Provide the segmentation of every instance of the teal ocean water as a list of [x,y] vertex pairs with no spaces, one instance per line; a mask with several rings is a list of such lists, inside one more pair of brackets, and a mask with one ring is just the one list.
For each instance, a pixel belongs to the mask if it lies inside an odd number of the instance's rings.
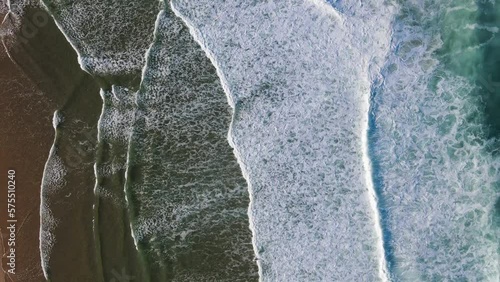
[[392,47],[383,72],[383,84],[374,90],[372,115],[374,128],[371,132],[373,157],[377,164],[376,178],[383,204],[384,228],[390,232],[385,250],[389,258],[391,278],[396,281],[455,281],[473,278],[482,281],[497,281],[499,274],[499,229],[498,222],[499,170],[498,149],[498,90],[492,78],[498,75],[492,50],[497,43],[498,23],[495,19],[499,7],[494,3],[478,3],[471,1],[432,1],[423,3],[402,3],[400,13],[395,19]]
[[[43,2],[79,55],[79,65],[99,82],[102,101],[93,102],[99,110],[94,158],[92,228],[100,279],[107,282],[122,268],[141,281],[367,281],[498,281],[500,274],[500,154],[500,85],[499,56],[500,6],[495,1],[445,0],[417,1],[337,1],[307,0],[277,1],[165,1],[82,3],[47,1]],[[58,180],[72,171],[52,156],[47,163],[45,191],[61,189]],[[41,238],[42,260],[47,270],[52,254],[43,250],[58,240],[48,229]],[[58,221],[47,213],[44,220],[49,228]],[[55,126],[66,122],[55,114]]]

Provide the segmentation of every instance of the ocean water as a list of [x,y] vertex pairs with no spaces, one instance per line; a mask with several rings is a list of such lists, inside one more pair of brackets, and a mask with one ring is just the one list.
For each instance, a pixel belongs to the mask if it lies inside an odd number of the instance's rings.
[[378,281],[387,279],[380,227],[369,171],[369,163],[366,159],[366,132],[371,81],[376,79],[378,70],[389,47],[390,24],[393,7],[382,1],[369,1],[363,5],[343,3],[331,6],[320,1],[255,2],[233,1],[213,6],[210,1],[172,1],[173,8],[191,27],[193,35],[204,48],[218,69],[225,84],[226,93],[234,110],[230,139],[236,151],[249,185],[252,200],[249,213],[254,235],[254,244],[262,281]]
[[[61,160],[56,153],[56,148],[52,145],[45,168],[42,181],[40,211],[41,222],[40,223],[40,243],[41,261],[42,269],[46,278],[49,276],[48,266],[53,247],[55,242],[54,233],[57,223],[57,219],[54,218],[49,203],[45,200],[48,194],[49,195],[55,190],[61,189],[64,185],[64,177],[66,176],[67,172],[65,167]],[[57,132],[57,128],[61,120],[60,114],[56,110],[53,117],[53,126],[56,133],[54,143],[56,143],[59,138]]]
[[[275,1],[166,1],[79,3],[51,0],[44,3],[78,54],[80,66],[100,83],[102,103],[91,102],[98,109],[86,118],[97,119],[93,157],[83,163],[94,168],[93,190],[92,227],[98,280],[112,280],[114,271],[123,269],[141,281],[383,281],[499,281],[500,196],[498,140],[500,131],[497,53],[500,11],[497,2],[464,0],[394,1],[371,0],[360,2],[309,0]],[[63,192],[75,170],[64,159],[64,142],[82,142],[77,120],[62,109],[55,113],[56,140],[47,162],[42,193]],[[49,250],[55,245],[58,220],[51,211],[50,201],[43,201],[41,248]],[[53,254],[45,250],[41,256],[46,270]],[[75,131],[76,138],[64,134]],[[75,124],[67,131],[65,124]]]
[[147,274],[144,268],[144,263],[137,250],[132,234],[130,222],[130,215],[127,202],[125,188],[128,149],[136,109],[135,104],[135,92],[125,87],[114,85],[108,90],[101,90],[101,97],[103,101],[103,106],[98,126],[98,145],[95,167],[96,183],[94,189],[96,200],[94,207],[94,235],[100,251],[99,259],[102,264],[104,282],[114,278],[113,271],[120,271],[125,268],[127,275],[143,280],[147,279]]
[[193,39],[184,23],[167,8],[158,15],[154,41],[148,52],[141,85],[137,95],[137,107],[128,156],[127,179],[127,192],[130,205],[134,215],[133,226],[135,240],[147,259],[151,281],[251,281],[257,279],[257,266],[254,260],[247,211],[249,202],[248,189],[232,149],[227,141],[227,133],[231,119],[231,112],[215,69],[201,48]]
[[[45,3],[55,18],[59,26],[78,53],[81,67],[92,74],[101,85],[102,110],[99,118],[94,168],[95,182],[94,190],[95,198],[93,208],[87,212],[93,213],[93,224],[96,270],[95,279],[107,281],[121,270],[141,281],[188,281],[204,279],[223,281],[242,281],[257,280],[257,266],[254,260],[247,210],[249,200],[247,186],[231,147],[227,141],[227,133],[231,118],[231,110],[215,70],[201,48],[192,38],[180,19],[168,12],[158,16],[156,25],[151,25],[151,46],[141,54],[146,64],[136,64],[139,51],[127,54],[132,56],[124,65],[122,59],[106,53],[130,52],[129,45],[107,46],[110,41],[95,43],[96,38],[85,34],[89,18],[69,17],[66,15],[85,8],[64,3]],[[41,247],[50,246],[56,239],[50,228],[59,222],[46,212]],[[56,166],[51,154],[46,169],[47,179],[52,179],[51,172],[64,171],[65,165]],[[133,75],[139,67],[143,70],[139,92]],[[46,271],[52,254],[44,250],[43,258]],[[134,31],[132,39],[141,38],[141,45],[147,39],[143,33]],[[121,18],[110,18],[109,25],[114,26]],[[48,191],[52,182],[48,181],[42,191]],[[55,190],[62,189],[63,185],[52,185]],[[105,53],[105,60],[97,57]],[[152,31],[156,27],[154,41]]]
[[[374,126],[370,132],[371,153],[376,163],[375,180],[384,203],[381,207],[384,228],[390,232],[386,246],[391,277],[395,281],[462,281],[473,279],[480,281],[499,281],[499,243],[498,214],[499,178],[498,142],[497,125],[491,122],[498,112],[497,91],[496,86],[483,82],[496,73],[480,67],[493,58],[484,56],[496,45],[497,21],[481,19],[487,14],[491,15],[499,10],[495,3],[484,4],[486,8],[473,1],[460,1],[404,1],[395,20],[391,51],[387,58],[383,73],[383,84],[373,90],[371,119]],[[495,108],[495,116],[489,114]]]

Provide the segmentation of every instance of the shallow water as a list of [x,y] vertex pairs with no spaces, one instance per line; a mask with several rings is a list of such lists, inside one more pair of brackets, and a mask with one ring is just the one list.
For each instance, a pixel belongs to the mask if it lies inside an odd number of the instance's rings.
[[197,281],[203,280],[226,281],[243,281],[256,280],[256,265],[254,261],[247,215],[248,191],[232,149],[227,142],[227,132],[231,118],[231,111],[214,68],[201,49],[191,37],[187,28],[180,19],[167,10],[158,16],[154,42],[149,51],[140,89],[137,95],[137,108],[130,145],[127,180],[127,187],[134,216],[133,224],[136,241],[147,257],[152,280]]

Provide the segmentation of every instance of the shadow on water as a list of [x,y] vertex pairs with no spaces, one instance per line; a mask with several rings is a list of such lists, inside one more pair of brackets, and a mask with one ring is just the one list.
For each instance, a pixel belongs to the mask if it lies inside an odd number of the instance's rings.
[[[383,193],[383,175],[382,170],[373,145],[369,145],[369,154],[372,164],[372,177],[373,185],[377,199],[377,207],[380,218],[380,224],[382,231],[384,257],[386,261],[389,278],[392,280],[391,273],[393,273],[396,266],[396,259],[392,244],[392,233],[388,218],[389,217],[389,213]],[[373,100],[376,95],[382,90],[377,87],[373,87],[371,91],[371,100],[370,104],[372,105],[369,114],[369,119],[368,140],[369,144],[375,144],[377,139],[376,132],[376,121],[377,105]]]

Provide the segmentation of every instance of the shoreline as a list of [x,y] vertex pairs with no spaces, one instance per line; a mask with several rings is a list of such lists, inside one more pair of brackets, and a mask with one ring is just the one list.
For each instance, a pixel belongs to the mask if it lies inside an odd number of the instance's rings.
[[[99,87],[92,77],[79,68],[75,52],[47,13],[40,7],[25,7],[21,18],[12,13],[2,27],[13,30],[14,34],[5,36],[0,57],[0,81],[3,85],[0,103],[5,110],[0,113],[0,118],[6,125],[0,129],[0,159],[7,161],[0,163],[0,179],[6,180],[6,171],[13,168],[16,170],[17,192],[17,214],[19,225],[16,238],[16,274],[9,277],[0,278],[6,281],[45,281],[42,271],[39,243],[40,225],[40,195],[44,167],[54,139],[54,130],[52,126],[52,115],[55,110],[69,108],[65,105],[72,104],[80,108],[79,102],[94,92],[96,98],[89,102],[80,103],[82,107],[92,107],[91,103],[99,100]],[[59,221],[56,234],[57,241],[54,248],[54,253],[67,255],[52,258],[50,267],[60,269],[58,275],[78,277],[89,272],[87,268],[66,257],[78,258],[91,268],[96,254],[87,251],[94,246],[92,236],[88,237],[87,233],[92,234],[92,224],[79,220],[85,214],[92,220],[92,214],[87,212],[86,201],[68,200],[58,194],[55,198],[54,215]],[[0,216],[2,232],[5,233],[6,213],[6,197],[1,196],[0,201]],[[7,181],[0,181],[1,193],[5,193]],[[91,187],[84,197],[94,199]],[[80,116],[84,111],[76,110],[75,116]],[[22,28],[14,28],[14,20]],[[93,182],[93,172],[91,168],[90,181]],[[6,269],[5,257],[1,266]],[[28,27],[30,33],[26,34],[24,27]],[[71,206],[71,212],[62,206]],[[83,241],[89,244],[74,244]],[[77,95],[80,101],[73,101]],[[4,236],[4,245],[7,243]]]

